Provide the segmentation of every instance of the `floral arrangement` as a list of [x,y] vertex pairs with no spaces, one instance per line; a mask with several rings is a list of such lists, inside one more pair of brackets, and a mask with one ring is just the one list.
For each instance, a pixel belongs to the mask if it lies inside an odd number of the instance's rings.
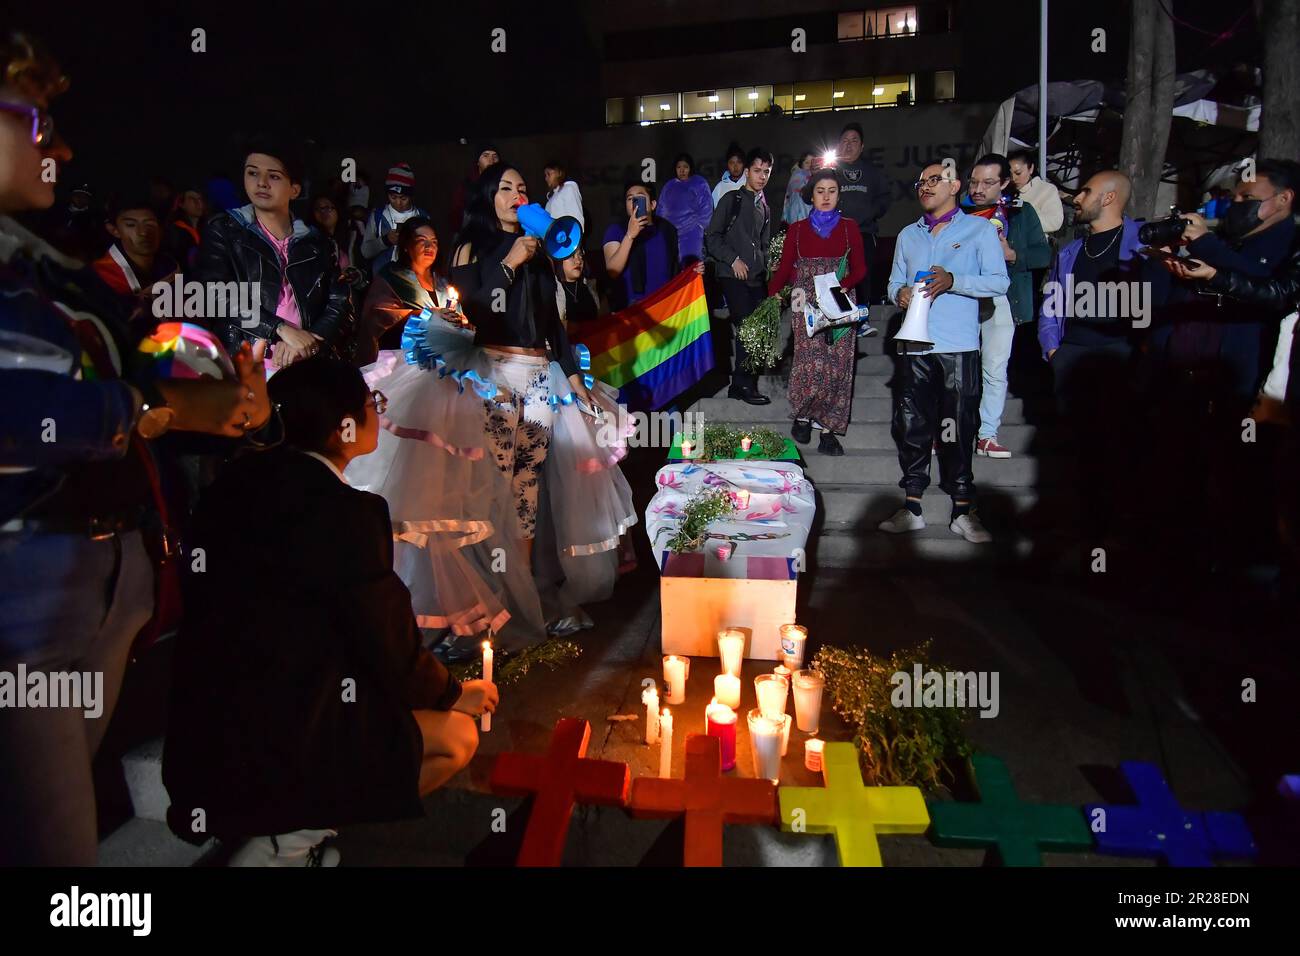
[[947,670],[928,659],[931,645],[928,641],[912,649],[896,652],[883,659],[863,649],[823,646],[815,656],[811,666],[825,676],[825,692],[835,712],[851,726],[863,768],[864,779],[872,785],[916,786],[930,792],[946,788],[945,778],[951,778],[945,762],[951,758],[967,758],[974,750],[965,737],[963,723],[968,713],[955,707],[895,707],[890,699],[895,687],[890,678],[896,673],[910,671],[919,660],[924,670]]
[[691,497],[685,505],[679,527],[667,545],[668,550],[678,554],[697,551],[704,543],[708,525],[731,515],[735,510],[735,502],[729,490],[707,487]]
[[730,459],[735,457],[735,449],[739,447],[744,436],[751,439],[751,451],[759,453],[753,456],[773,460],[785,449],[785,437],[769,428],[757,427],[745,429],[736,426],[724,424],[706,424],[703,429],[702,452],[701,459],[708,460]]
[[779,337],[783,310],[790,294],[790,287],[786,287],[778,294],[765,298],[752,313],[743,319],[736,333],[746,350],[745,371],[756,374],[775,367],[780,356]]
[[[553,670],[570,661],[575,660],[581,656],[581,647],[572,641],[552,639],[520,651],[505,658],[494,670],[494,681],[499,687],[512,684],[523,678],[533,667],[538,666]],[[482,675],[482,659],[477,656],[473,659],[449,668],[455,677],[461,681],[480,679]]]

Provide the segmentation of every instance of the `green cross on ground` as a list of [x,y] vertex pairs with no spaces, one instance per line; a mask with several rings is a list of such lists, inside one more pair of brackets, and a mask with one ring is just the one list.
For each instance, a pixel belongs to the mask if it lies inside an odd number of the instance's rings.
[[1005,764],[998,758],[986,755],[971,757],[971,772],[981,801],[975,803],[947,801],[928,803],[932,822],[931,839],[937,846],[970,848],[995,846],[1002,863],[1007,866],[1042,866],[1041,850],[1076,851],[1091,849],[1093,840],[1082,809],[1077,806],[1022,803],[1017,796]]

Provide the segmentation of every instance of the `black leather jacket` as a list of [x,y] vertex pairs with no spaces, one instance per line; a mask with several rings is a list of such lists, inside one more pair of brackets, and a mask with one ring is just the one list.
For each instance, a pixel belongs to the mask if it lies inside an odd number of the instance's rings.
[[[1247,303],[1264,307],[1282,313],[1288,313],[1300,307],[1300,240],[1296,240],[1287,258],[1269,278],[1252,277],[1236,270],[1220,270],[1206,284],[1210,290],[1227,295]],[[1291,408],[1293,416],[1300,416],[1300,334],[1293,341],[1289,361],[1290,372],[1287,385],[1286,404]]]
[[[280,321],[275,314],[281,288],[281,267],[275,250],[258,229],[251,204],[213,217],[206,227],[198,261],[199,282],[259,282],[260,314],[241,323],[239,317],[210,319],[209,323],[232,353],[244,342],[260,338],[273,342],[278,340],[275,330]],[[334,245],[328,238],[296,219],[288,250],[287,275],[296,300],[303,328],[318,335],[341,357],[348,358],[355,345],[355,320],[350,288],[341,277]]]

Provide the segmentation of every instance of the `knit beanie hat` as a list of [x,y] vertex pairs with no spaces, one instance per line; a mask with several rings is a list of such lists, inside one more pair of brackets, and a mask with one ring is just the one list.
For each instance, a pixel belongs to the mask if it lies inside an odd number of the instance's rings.
[[400,194],[406,194],[413,191],[415,179],[412,168],[406,163],[399,163],[389,169],[385,182],[386,191],[396,192]]

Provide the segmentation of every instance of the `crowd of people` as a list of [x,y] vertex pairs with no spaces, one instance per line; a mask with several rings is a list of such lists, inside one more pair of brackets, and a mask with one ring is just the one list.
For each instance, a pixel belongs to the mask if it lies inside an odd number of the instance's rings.
[[[536,201],[601,239],[559,260],[521,226],[520,207],[534,201],[526,173],[491,143],[477,146],[442,233],[416,201],[416,171],[398,161],[372,204],[368,176],[304,194],[310,175],[294,146],[272,137],[250,139],[240,156],[240,191],[224,180],[115,190],[101,213],[87,184],[60,209],[44,166],[73,158],[53,122],[52,101],[68,84],[56,61],[27,35],[6,33],[0,49],[0,667],[104,674],[104,713],[95,721],[70,708],[0,709],[0,857],[7,862],[93,864],[98,846],[91,762],[113,710],[131,649],[145,636],[178,631],[164,769],[173,831],[194,843],[220,836],[241,865],[331,865],[338,857],[324,842],[341,825],[407,816],[473,757],[479,717],[496,709],[496,686],[450,674],[490,636],[503,656],[592,624],[580,604],[608,597],[627,560],[632,495],[599,426],[617,413],[617,392],[589,376],[571,338],[582,323],[643,301],[687,269],[701,274],[735,330],[769,297],[792,292],[789,412],[795,442],[843,456],[859,336],[876,332],[863,318],[805,335],[804,314],[831,283],[852,308],[885,298],[904,311],[916,295],[930,299],[927,346],[897,356],[892,424],[904,502],[879,529],[901,534],[925,527],[921,503],[936,455],[953,533],[978,544],[992,540],[978,513],[972,458],[1012,456],[998,438],[1017,328],[1033,326],[1080,460],[1081,510],[1097,535],[1128,518],[1135,472],[1114,462],[1157,452],[1186,470],[1186,483],[1276,498],[1243,524],[1224,512],[1209,517],[1240,537],[1281,519],[1283,551],[1295,559],[1295,441],[1275,426],[1265,453],[1240,441],[1241,421],[1293,422],[1300,388],[1291,372],[1300,263],[1295,244],[1296,162],[1262,159],[1221,211],[1217,234],[1203,215],[1187,214],[1181,236],[1149,247],[1125,212],[1131,184],[1116,170],[1096,172],[1071,198],[1078,238],[1060,244],[1065,206],[1025,152],[981,156],[961,175],[950,165],[927,165],[904,200],[863,156],[864,131],[845,125],[832,156],[802,152],[777,211],[767,197],[773,153],[730,144],[721,180],[711,188],[687,153],[675,157],[667,183],[629,182],[622,216],[599,232],[562,160],[547,162]],[[154,286],[181,274],[213,288],[256,291],[239,307],[163,311]],[[192,333],[168,332],[179,365],[190,346],[218,375],[168,375],[157,358],[160,323],[192,319]],[[871,269],[883,216],[914,198],[920,217],[900,230],[888,276]],[[767,405],[736,334],[728,396]],[[1106,284],[1133,287],[1089,306],[1054,293]],[[1156,439],[1150,425],[1173,402]]]

